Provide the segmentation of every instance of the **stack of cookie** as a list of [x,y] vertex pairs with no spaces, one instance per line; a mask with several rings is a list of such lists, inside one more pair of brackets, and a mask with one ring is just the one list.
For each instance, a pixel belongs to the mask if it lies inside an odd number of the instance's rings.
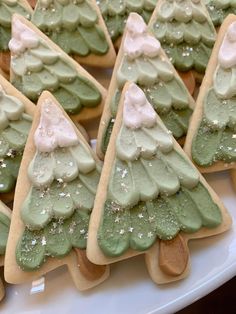
[[[224,1],[224,7],[217,1],[186,0],[118,1],[101,0],[98,6],[94,0],[46,0],[30,1],[2,0],[0,4],[0,29],[2,36],[0,42],[0,65],[2,72],[0,79],[0,199],[9,205],[14,201],[11,223],[10,210],[0,203],[0,259],[6,251],[4,276],[7,282],[17,284],[33,280],[62,265],[66,265],[77,288],[82,291],[99,284],[109,276],[109,264],[144,253],[148,271],[153,281],[158,284],[172,282],[188,276],[190,268],[188,241],[223,233],[231,227],[231,217],[221,201],[200,173],[235,168],[236,153],[235,106],[236,83],[234,79],[236,59],[236,16],[227,14],[235,11],[235,1]],[[88,72],[96,67],[99,77],[113,69],[108,91]],[[88,144],[86,132],[97,135],[96,154]],[[215,29],[223,23],[218,34]],[[236,183],[236,169],[233,176]]]

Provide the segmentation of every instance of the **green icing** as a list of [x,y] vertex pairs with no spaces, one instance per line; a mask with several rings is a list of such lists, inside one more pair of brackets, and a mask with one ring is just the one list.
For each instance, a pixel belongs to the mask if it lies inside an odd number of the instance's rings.
[[26,227],[22,236],[18,243],[16,251],[16,259],[18,264],[23,270],[30,271],[39,268],[45,261],[48,256],[61,258],[67,255],[73,247],[85,249],[90,215],[93,205],[101,169],[96,163],[88,148],[81,142],[71,147],[61,148],[58,147],[50,153],[42,153],[37,151],[28,168],[28,173],[32,186],[21,208],[21,218]]
[[102,138],[101,149],[104,155],[105,155],[109,142],[111,134],[113,129],[114,124],[114,120],[113,118],[109,120],[107,125],[106,127],[106,131],[104,133]]
[[[181,231],[188,233],[194,233],[203,227],[213,228],[219,225],[222,220],[220,208],[215,203],[207,189],[200,181],[199,173],[187,158],[176,147],[171,136],[159,118],[153,119],[153,125],[145,126],[147,119],[140,114],[138,105],[143,106],[137,100],[138,89],[132,85],[126,92],[124,103],[125,109],[122,123],[115,142],[115,156],[109,176],[107,187],[106,201],[102,204],[103,210],[97,237],[99,245],[105,255],[113,257],[120,256],[130,248],[139,251],[144,251],[151,247],[157,238],[164,240],[171,240]],[[132,108],[132,121],[127,113]],[[134,121],[132,128],[128,125]]]
[[101,101],[101,94],[95,85],[88,79],[79,74],[72,64],[66,60],[58,53],[50,49],[46,42],[38,38],[39,42],[37,47],[30,49],[28,49],[13,58],[11,64],[12,71],[14,72],[14,79],[12,83],[23,93],[30,99],[35,102],[37,101],[40,95],[44,90],[48,90],[52,93],[67,112],[71,114],[76,114],[80,112],[83,107],[95,107],[99,105]]
[[164,1],[157,13],[156,19],[150,27],[154,35],[161,43],[169,58],[178,71],[188,71],[193,69],[200,73],[204,73],[216,38],[216,33],[213,25],[210,19],[206,14],[204,6],[200,3],[194,3],[190,0],[186,0],[179,2],[175,0],[171,1]]
[[226,17],[227,16],[230,14],[236,14],[236,1],[234,0],[223,0],[225,1],[219,0],[204,0],[205,3],[210,16],[213,23],[216,27],[220,26]]
[[157,238],[165,240],[169,240],[175,237],[180,230],[187,233],[192,233],[197,231],[202,227],[212,228],[218,226],[221,222],[221,212],[217,205],[213,202],[211,197],[205,187],[199,182],[196,187],[191,190],[182,187],[177,193],[169,197],[161,196],[151,201],[145,203],[141,202],[131,208],[123,208],[111,200],[107,200],[104,206],[104,210],[102,220],[99,228],[98,241],[100,247],[105,255],[113,257],[120,256],[130,248],[139,251],[144,251],[151,247]]
[[[73,169],[76,162],[69,159],[65,162],[60,159],[50,162],[53,157],[43,155],[38,158],[35,158],[28,171],[30,178],[34,185],[31,189],[21,209],[21,218],[27,227],[32,230],[39,230],[43,228],[51,221],[53,217],[62,219],[66,219],[72,215],[76,208],[91,211],[93,206],[94,197],[96,192],[96,188],[100,177],[100,170],[95,169],[86,174],[78,173],[76,170],[74,173],[76,177],[72,176],[68,172],[70,167]],[[61,149],[61,154],[64,154],[64,160],[66,160],[68,154]],[[63,174],[67,174],[66,180]],[[39,181],[41,185],[37,185]]]
[[135,12],[142,16],[147,24],[156,6],[157,0],[146,0],[142,1],[138,0],[122,0],[118,1],[114,0],[97,0],[97,3],[100,9],[107,27],[112,40],[114,42],[122,35],[125,27],[126,21],[128,17],[130,12]]
[[27,138],[31,125],[32,120],[30,116],[24,113],[24,106],[22,102],[15,97],[8,95],[1,88],[0,95],[0,193],[5,193],[9,192],[14,188],[23,152]]
[[98,17],[95,10],[87,0],[77,1],[72,0],[64,1],[46,1],[39,0],[32,16],[32,22],[58,45],[68,54],[75,54],[81,56],[86,56],[92,53],[98,55],[105,55],[109,47],[102,29],[98,24]]
[[117,155],[112,170],[108,187],[108,198],[112,200],[123,207],[128,207],[132,206],[139,201],[146,201],[155,198],[159,193],[167,195],[174,195],[179,189],[180,185],[188,188],[192,188],[198,183],[199,175],[197,171],[190,165],[188,161],[175,150],[173,150],[173,145],[170,137],[168,134],[164,137],[164,130],[161,134],[161,128],[156,127],[151,129],[145,128],[139,129],[134,131],[124,126],[122,126],[116,141],[116,151]]
[[7,216],[2,212],[0,212],[0,256],[5,254],[6,247],[8,236],[10,225],[10,218]]
[[139,57],[131,61],[125,55],[117,72],[117,81],[118,87],[113,96],[109,105],[112,117],[105,127],[101,143],[101,148],[103,152],[105,152],[108,144],[113,124],[112,119],[116,117],[117,110],[120,99],[122,88],[127,81],[135,82],[144,92],[148,100],[167,127],[172,133],[175,138],[180,138],[186,134],[192,112],[192,110],[189,106],[190,102],[190,97],[184,83],[175,75],[171,66],[167,61],[163,60],[158,56],[151,58],[147,58]]
[[88,212],[82,210],[76,209],[73,215],[69,218],[65,220],[61,220],[53,219],[44,229],[36,231],[32,231],[26,228],[16,248],[16,261],[21,268],[26,271],[32,271],[40,267],[45,261],[47,257],[54,257],[61,258],[67,255],[71,251],[72,247],[83,249],[85,249],[86,245],[89,219],[90,215]]
[[16,0],[1,0],[0,3],[0,51],[8,51],[8,44],[11,38],[11,25],[12,15],[15,13],[19,14],[27,18],[28,19],[30,19],[30,12],[21,4]]
[[229,99],[221,98],[216,94],[215,90],[212,87],[206,94],[204,100],[204,113],[203,118],[193,139],[191,151],[193,160],[200,166],[207,167],[212,165],[219,160],[228,163],[236,161],[236,136],[235,132],[236,116],[235,117],[236,100],[235,96]]

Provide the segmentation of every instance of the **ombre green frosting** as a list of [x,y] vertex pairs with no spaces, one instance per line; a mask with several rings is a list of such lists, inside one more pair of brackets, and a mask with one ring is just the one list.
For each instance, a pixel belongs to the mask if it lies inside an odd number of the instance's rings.
[[192,159],[200,166],[207,167],[212,165],[218,161],[223,161],[226,163],[236,162],[236,100],[235,81],[236,83],[235,74],[235,66],[228,69],[218,66],[214,74],[213,85],[206,93],[203,102],[203,115],[202,120],[192,142]]
[[172,133],[175,138],[180,138],[186,134],[192,112],[190,105],[190,96],[183,82],[174,72],[171,64],[160,56],[149,58],[139,57],[133,60],[131,60],[125,55],[117,72],[117,84],[118,88],[113,96],[110,104],[111,118],[104,132],[102,144],[102,151],[105,152],[108,144],[114,118],[116,117],[117,110],[123,86],[128,81],[135,82],[142,89],[151,105],[159,115],[166,126]]
[[27,18],[28,19],[30,19],[30,13],[19,1],[15,0],[1,0],[0,3],[0,51],[8,51],[8,44],[10,40],[11,36],[11,24],[12,16],[15,12]]
[[26,227],[16,249],[16,259],[19,266],[26,271],[34,270],[39,267],[45,261],[47,256],[58,257],[62,257],[68,254],[73,247],[84,249],[86,246],[87,232],[90,215],[93,205],[100,174],[100,167],[96,164],[94,159],[89,151],[81,141],[78,145],[65,148],[58,148],[50,153],[44,153],[37,151],[28,168],[28,175],[32,186],[21,208],[21,218]]
[[201,2],[195,3],[191,0],[185,0],[181,1],[173,0],[165,0],[163,3],[157,13],[156,19],[151,26],[151,30],[157,39],[161,42],[162,46],[173,64],[178,71],[188,71],[193,69],[200,73],[204,73],[216,38],[216,33],[212,22],[207,14],[206,8],[203,6]]
[[230,14],[236,14],[236,1],[234,0],[204,0],[204,4],[205,3],[210,16],[213,23],[216,27],[221,25],[226,16]]
[[28,115],[24,113],[24,106],[22,102],[15,97],[6,94],[1,88],[0,93],[0,193],[5,193],[10,192],[14,188],[23,152],[27,138],[29,130],[31,126],[32,118]]
[[71,217],[65,220],[59,219],[54,219],[43,229],[35,231],[26,228],[20,240],[17,245],[16,252],[16,260],[18,265],[25,271],[32,271],[40,267],[45,261],[48,256],[61,258],[67,255],[73,247],[82,249],[86,248],[87,235],[88,231],[88,225],[90,216],[90,212],[78,209],[76,209]]
[[[38,45],[34,48],[26,50],[20,54],[13,57],[11,63],[11,68],[14,73],[14,78],[12,82],[20,91],[33,101],[36,102],[43,90],[48,90],[52,93],[67,112],[71,114],[76,114],[80,112],[83,107],[95,107],[99,105],[101,100],[101,94],[95,85],[87,78],[79,74],[74,66],[69,62],[59,53],[51,49],[46,42],[38,37]],[[35,38],[37,38],[37,34],[35,32]]]
[[32,16],[32,22],[58,45],[69,54],[75,54],[81,56],[86,56],[92,53],[98,55],[104,55],[108,50],[108,46],[103,29],[98,25],[98,16],[96,11],[88,0],[39,0]]
[[167,130],[158,122],[152,128],[143,127],[136,129],[131,129],[123,124],[116,139],[116,155],[109,179],[106,202],[103,206],[103,215],[101,219],[98,235],[98,244],[105,255],[113,257],[123,255],[129,248],[139,251],[144,251],[151,247],[157,238],[165,240],[173,239],[180,231],[191,233],[198,231],[202,227],[213,228],[219,225],[222,219],[220,210],[214,202],[206,188],[199,180],[199,174],[183,154],[177,151]]
[[0,212],[0,256],[5,254],[6,246],[9,232],[10,224],[10,218],[2,212]]
[[100,9],[107,27],[110,35],[113,42],[117,40],[121,36],[122,36],[129,13],[135,12],[142,16],[147,24],[156,6],[157,0],[122,0],[118,1],[114,0],[97,0],[97,3]]

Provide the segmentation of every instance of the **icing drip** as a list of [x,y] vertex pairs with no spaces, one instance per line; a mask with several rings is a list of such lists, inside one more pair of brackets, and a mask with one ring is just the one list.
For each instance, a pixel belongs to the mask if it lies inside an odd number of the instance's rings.
[[219,51],[218,58],[219,64],[224,68],[230,68],[236,65],[236,22],[233,22],[229,27],[226,33]]
[[12,22],[12,38],[9,43],[9,48],[13,54],[18,55],[24,52],[25,50],[37,47],[39,44],[39,40],[37,34],[24,24],[17,18],[13,17]]
[[147,100],[144,93],[143,92],[137,85],[133,84],[131,84],[125,95],[124,107],[123,114],[123,120],[125,125],[133,129],[144,127],[151,127],[155,124],[156,120],[156,114],[153,108],[149,102]]
[[157,56],[160,52],[160,45],[159,41],[152,36],[147,33],[147,26],[143,20],[142,17],[135,13],[131,13],[127,21],[126,26],[127,31],[126,36],[124,42],[124,53],[126,53],[131,60],[141,56],[152,57],[150,58]]
[[42,105],[40,122],[34,136],[35,144],[39,152],[51,152],[58,147],[67,147],[75,145],[79,143],[78,137],[73,127],[65,117],[60,109],[54,104],[52,100],[46,99]]

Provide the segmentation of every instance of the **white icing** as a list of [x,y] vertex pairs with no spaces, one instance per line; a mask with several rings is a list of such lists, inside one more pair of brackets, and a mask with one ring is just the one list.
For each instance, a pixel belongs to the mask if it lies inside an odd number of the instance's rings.
[[35,132],[34,137],[35,145],[40,152],[50,152],[54,151],[58,147],[68,147],[76,145],[79,143],[78,137],[72,125],[63,114],[63,113],[52,100],[46,99],[42,105],[41,110],[41,116],[39,125]]
[[223,41],[219,50],[218,59],[220,65],[224,68],[231,68],[231,67],[236,65],[236,22],[233,22],[228,28],[228,29],[224,37]]
[[18,55],[22,53],[27,49],[29,49],[37,47],[39,43],[39,39],[36,33],[32,30],[26,25],[21,22],[16,16],[13,16],[12,23],[12,37],[9,43],[9,48],[12,53],[16,55]]
[[124,40],[124,51],[128,56],[129,58],[134,59],[142,55],[149,57],[154,57],[158,55],[160,51],[160,45],[159,41],[152,36],[148,34],[147,30],[147,26],[144,21],[142,17],[136,13],[130,13],[126,25],[126,36]]
[[128,89],[125,94],[123,114],[123,121],[125,126],[134,129],[145,127],[150,128],[155,125],[157,116],[156,113],[150,103],[148,102],[144,93],[135,83],[131,83]]

